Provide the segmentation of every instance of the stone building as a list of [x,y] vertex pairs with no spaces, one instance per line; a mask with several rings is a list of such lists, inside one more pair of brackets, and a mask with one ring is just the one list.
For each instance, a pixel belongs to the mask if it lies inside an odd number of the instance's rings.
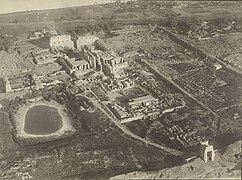
[[118,77],[118,72],[127,67],[128,63],[121,57],[114,52],[114,51],[107,47],[99,41],[95,41],[94,45],[95,47],[95,49],[91,51],[94,53],[99,57],[102,65],[103,71],[106,75],[114,75],[114,77]]
[[3,83],[5,92],[12,92],[12,90],[10,82],[6,76],[3,80]]
[[90,64],[85,59],[81,59],[71,58],[66,57],[64,58],[60,58],[59,60],[60,64],[62,64],[66,70],[68,74],[72,75],[79,76],[83,75],[88,72],[90,68]]
[[[78,49],[67,51],[67,55],[60,58],[59,59],[60,64],[62,64],[69,74],[81,74],[85,72],[87,71],[85,70],[91,69],[97,72],[102,72],[106,75],[112,75],[115,77],[119,77],[118,71],[119,72],[125,68],[128,64],[125,60],[109,48],[105,46],[101,43],[95,41],[91,46],[85,45]],[[130,85],[126,83],[125,83],[122,85],[125,87]]]
[[148,106],[153,103],[157,103],[158,100],[152,96],[151,95],[147,95],[147,96],[138,97],[133,99],[128,104],[131,108],[135,109],[141,106]]
[[201,142],[201,144],[199,152],[199,155],[207,164],[208,160],[214,161],[215,155],[215,154],[214,150],[213,145],[209,145],[208,142],[208,141],[204,141],[206,142]]
[[103,71],[102,64],[100,56],[98,56],[98,54],[85,47],[82,48],[82,52],[84,59],[86,59],[89,63],[91,67],[92,68],[96,71],[100,71],[101,72]]

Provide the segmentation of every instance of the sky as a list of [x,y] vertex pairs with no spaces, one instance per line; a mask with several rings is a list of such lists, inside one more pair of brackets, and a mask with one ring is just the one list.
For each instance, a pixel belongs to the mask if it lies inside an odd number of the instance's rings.
[[101,3],[110,2],[110,0],[0,0],[0,14],[14,12],[30,10],[34,10],[51,9],[59,8],[76,6],[89,5],[94,4],[96,1],[99,5]]

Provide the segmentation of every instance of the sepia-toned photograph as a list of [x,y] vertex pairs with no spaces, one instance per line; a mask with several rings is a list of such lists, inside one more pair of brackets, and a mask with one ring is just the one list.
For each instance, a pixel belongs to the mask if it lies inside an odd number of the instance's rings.
[[237,180],[241,180],[242,114],[242,1],[122,0],[1,0],[0,5],[0,180],[92,180],[99,179],[122,180],[146,179],[169,180],[175,179],[198,180]]

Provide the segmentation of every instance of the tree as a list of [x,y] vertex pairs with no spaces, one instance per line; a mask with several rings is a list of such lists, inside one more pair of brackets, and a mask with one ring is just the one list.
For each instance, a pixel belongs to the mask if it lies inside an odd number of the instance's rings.
[[113,20],[117,18],[115,17],[117,16],[113,15],[111,17],[110,15],[110,20]]
[[167,26],[170,27],[176,27],[178,22],[177,16],[176,16],[172,14],[166,14],[167,20]]
[[182,34],[187,35],[190,29],[190,27],[187,21],[180,21],[179,23],[178,21],[177,28],[178,26],[178,31]]
[[20,20],[15,19],[10,22],[14,23],[18,23],[19,21]]
[[16,40],[17,42],[17,38],[14,36],[12,36],[0,35],[0,50],[6,51],[6,52],[10,50],[10,49],[13,45]]
[[71,33],[71,37],[72,41],[74,41],[75,42],[78,38],[77,34],[75,30],[73,30],[69,33]]
[[106,23],[105,23],[103,29],[105,33],[109,35],[110,33],[111,35],[110,26]]
[[79,34],[81,35],[85,35],[88,31],[86,27],[82,27],[81,29],[80,27]]

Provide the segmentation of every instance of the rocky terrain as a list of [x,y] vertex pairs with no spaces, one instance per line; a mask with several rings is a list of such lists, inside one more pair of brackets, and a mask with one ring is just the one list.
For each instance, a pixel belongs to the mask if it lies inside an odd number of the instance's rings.
[[111,179],[160,179],[173,178],[171,179],[186,178],[190,179],[199,178],[227,178],[229,179],[234,178],[241,179],[241,140],[228,146],[223,149],[216,152],[215,161],[206,163],[201,159],[197,158],[193,161],[182,165],[164,169],[156,172],[145,172],[137,171],[112,177]]

